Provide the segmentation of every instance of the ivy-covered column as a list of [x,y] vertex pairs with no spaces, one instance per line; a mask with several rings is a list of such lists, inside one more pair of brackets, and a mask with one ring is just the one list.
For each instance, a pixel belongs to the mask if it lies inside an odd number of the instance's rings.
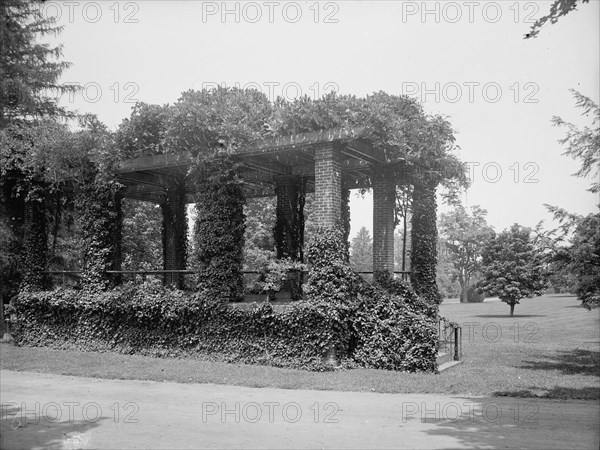
[[395,198],[396,190],[395,182],[391,174],[381,170],[374,172],[372,178],[373,200],[373,270],[375,274],[382,272],[387,272],[390,276],[394,269],[394,241],[395,219]]
[[412,286],[415,292],[432,304],[439,304],[441,299],[436,282],[437,249],[438,237],[436,219],[437,204],[436,199],[436,189],[437,183],[427,179],[414,183],[411,241],[411,273],[410,277]]
[[[186,268],[187,230],[186,197],[185,183],[182,181],[166,189],[164,201],[160,204],[163,218],[162,227],[163,265],[164,270],[183,270]],[[177,273],[167,273],[164,277],[164,284],[174,286],[180,289],[184,289],[184,278],[183,274]]]
[[[114,221],[112,225],[113,234],[112,238],[112,259],[111,270],[120,271],[122,267],[122,239],[123,235],[122,231],[123,227],[123,216],[122,205],[123,197],[121,192],[116,192],[113,196],[113,207]],[[122,284],[123,278],[121,274],[112,274],[111,279],[113,285],[118,285]]]
[[235,173],[232,160],[226,156],[211,160],[203,160],[203,174],[197,174],[198,195],[196,200],[197,216],[195,228],[195,259],[199,269],[198,278],[198,288],[211,295],[226,301],[240,301],[243,297],[243,257],[245,222],[244,210],[245,196],[242,186],[242,182]]
[[295,261],[303,261],[304,229],[304,215],[305,191],[304,180],[299,176],[290,175],[277,178],[275,190],[277,196],[276,213],[276,223],[274,229],[274,234],[276,249],[276,255],[278,259],[285,258],[289,258]]
[[107,271],[113,268],[120,255],[120,224],[122,217],[120,210],[119,186],[113,178],[103,176],[94,169],[90,168],[85,170],[77,189],[75,204],[81,227],[83,246],[82,286],[87,289],[94,290],[106,290],[114,284],[114,280]]
[[44,272],[47,270],[48,254],[48,237],[47,222],[46,199],[46,190],[44,185],[33,181],[24,204],[23,256],[23,272],[22,287],[29,290],[43,290],[50,288],[50,281],[49,276]]

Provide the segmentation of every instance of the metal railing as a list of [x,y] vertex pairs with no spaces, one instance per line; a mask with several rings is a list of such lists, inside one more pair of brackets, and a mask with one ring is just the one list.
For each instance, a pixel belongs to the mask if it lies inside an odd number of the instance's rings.
[[455,323],[449,321],[444,318],[440,317],[438,324],[438,351],[442,353],[447,353],[451,355],[451,360],[458,361],[462,359],[462,327]]

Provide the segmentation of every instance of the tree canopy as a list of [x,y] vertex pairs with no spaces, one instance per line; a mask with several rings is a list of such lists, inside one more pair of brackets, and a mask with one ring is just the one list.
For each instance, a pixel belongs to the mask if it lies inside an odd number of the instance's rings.
[[56,25],[56,18],[44,15],[36,2],[20,0],[3,0],[0,4],[0,66],[2,70],[0,81],[0,128],[19,122],[32,122],[40,119],[67,115],[67,111],[57,105],[57,98],[63,93],[71,91],[76,88],[59,82],[60,76],[71,64],[62,60],[62,45],[55,46],[41,41],[42,38],[58,35],[63,28]]
[[494,235],[494,231],[486,222],[487,211],[476,205],[472,207],[470,214],[462,205],[458,205],[450,212],[441,215],[440,230],[448,256],[453,266],[453,272],[461,287],[461,302],[468,302],[467,293],[473,275],[481,269],[481,254],[485,245]]
[[529,298],[542,294],[547,285],[547,274],[543,256],[541,250],[534,245],[530,229],[515,224],[509,229],[505,230],[490,240],[483,250],[482,255],[482,278],[477,284],[478,289],[492,296],[497,296],[510,306],[510,315],[513,315],[514,307],[523,298]]

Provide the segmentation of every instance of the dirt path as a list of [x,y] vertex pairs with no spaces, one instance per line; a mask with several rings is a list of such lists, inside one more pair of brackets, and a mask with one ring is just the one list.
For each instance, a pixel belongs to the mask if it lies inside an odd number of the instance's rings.
[[2,410],[0,447],[4,449],[35,448],[340,448],[599,448],[600,404],[596,401],[565,401],[513,398],[482,398],[425,394],[392,394],[262,389],[206,384],[186,384],[93,379],[1,370],[0,382]]

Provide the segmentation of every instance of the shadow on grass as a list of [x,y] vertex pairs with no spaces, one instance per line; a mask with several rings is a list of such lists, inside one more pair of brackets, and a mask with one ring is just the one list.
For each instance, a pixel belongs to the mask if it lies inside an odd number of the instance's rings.
[[526,318],[541,317],[545,317],[548,315],[526,315],[516,314],[511,317],[508,313],[506,314],[494,314],[480,315],[476,315],[473,317],[486,318],[500,318],[513,319]]
[[519,368],[535,370],[545,370],[552,371],[557,370],[566,375],[583,375],[600,377],[600,352],[596,351],[581,349],[576,349],[572,351],[559,351],[552,355],[543,354],[534,360],[524,360]]
[[527,389],[524,389],[512,391],[498,391],[491,394],[498,397],[510,397],[533,398],[562,399],[595,400],[600,399],[600,386],[587,386],[580,388],[572,388],[557,386],[549,390],[541,389],[537,387],[531,386]]
[[51,415],[43,416],[42,412],[46,405],[27,405],[25,411],[15,402],[2,402],[0,406],[0,448],[7,449],[35,448],[52,449],[66,449],[92,448],[93,444],[90,439],[89,430],[99,426],[99,421],[110,419],[106,417],[101,417],[86,421],[76,421],[69,417],[69,411],[55,408],[54,406],[47,408]]

